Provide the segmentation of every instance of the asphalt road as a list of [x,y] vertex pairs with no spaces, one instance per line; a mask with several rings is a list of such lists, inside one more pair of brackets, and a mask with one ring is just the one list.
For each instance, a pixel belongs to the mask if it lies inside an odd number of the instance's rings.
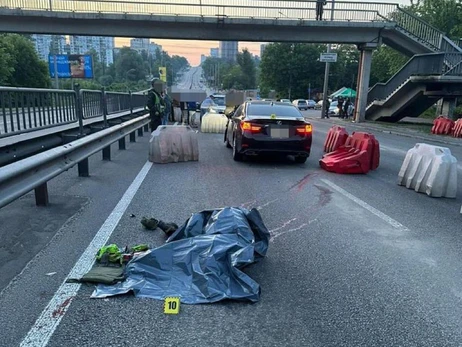
[[[56,234],[0,294],[0,340],[4,346],[18,346],[31,330],[34,338],[23,346],[41,346],[39,340],[48,341],[48,346],[407,346],[462,346],[462,314],[461,237],[462,170],[459,163],[458,195],[456,199],[434,199],[396,185],[397,175],[406,151],[420,140],[377,132],[381,147],[381,160],[379,169],[366,175],[338,175],[320,170],[318,163],[330,121],[313,120],[314,129],[312,154],[306,164],[297,164],[290,160],[253,159],[240,163],[232,161],[231,151],[223,146],[221,134],[199,134],[200,160],[196,162],[146,166],[148,136],[141,137],[125,151],[114,150],[112,162],[101,162],[99,153],[90,159],[91,177],[78,179],[75,168],[49,183],[51,200],[58,203],[64,199],[70,202],[66,221]],[[160,231],[145,231],[140,224],[141,216],[151,216],[180,224],[193,212],[224,206],[257,207],[272,235],[267,257],[245,271],[262,286],[261,301],[255,304],[231,301],[206,305],[181,305],[180,315],[164,315],[162,301],[135,298],[130,295],[105,299],[90,299],[93,286],[82,286],[75,296],[66,288],[64,295],[71,293],[70,301],[63,296],[53,301],[56,292],[62,293],[62,283],[101,227],[112,230],[108,242],[122,246],[143,243],[159,246],[166,240]],[[19,201],[9,205],[9,213],[15,212],[15,219],[35,218],[37,229],[50,222],[41,218],[43,210]],[[121,198],[143,168],[149,170],[131,200]],[[448,146],[457,158],[462,162],[462,147]],[[36,323],[37,318],[48,306],[49,315]],[[119,202],[128,203],[127,210],[114,209]],[[110,226],[112,220],[121,212],[121,220]],[[1,209],[0,220],[6,217]]]
[[180,81],[179,81],[175,87],[182,90],[187,90],[192,89],[190,90],[205,89],[204,85],[200,82],[202,73],[202,68],[199,66],[195,67],[191,67],[188,71],[185,72]]

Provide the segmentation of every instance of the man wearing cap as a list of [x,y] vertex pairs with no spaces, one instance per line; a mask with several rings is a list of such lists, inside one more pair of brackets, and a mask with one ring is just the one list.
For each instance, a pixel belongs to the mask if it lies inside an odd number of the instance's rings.
[[213,95],[211,95],[208,97],[202,102],[200,107],[201,111],[200,119],[202,122],[202,118],[203,116],[207,111],[210,106],[214,106],[215,104]]
[[150,112],[150,126],[151,132],[155,131],[158,126],[162,125],[162,118],[164,114],[165,105],[164,101],[160,95],[155,89],[155,85],[156,79],[151,81],[152,88],[148,91],[147,100],[147,106]]

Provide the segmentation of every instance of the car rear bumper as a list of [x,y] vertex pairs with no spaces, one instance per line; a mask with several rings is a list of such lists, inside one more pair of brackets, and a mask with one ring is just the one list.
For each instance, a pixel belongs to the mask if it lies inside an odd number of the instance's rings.
[[305,138],[306,139],[294,140],[290,139],[277,141],[265,139],[266,140],[259,140],[244,136],[242,138],[241,148],[239,152],[246,155],[255,155],[267,153],[278,153],[284,155],[306,156],[307,157],[310,155],[312,139],[311,137]]

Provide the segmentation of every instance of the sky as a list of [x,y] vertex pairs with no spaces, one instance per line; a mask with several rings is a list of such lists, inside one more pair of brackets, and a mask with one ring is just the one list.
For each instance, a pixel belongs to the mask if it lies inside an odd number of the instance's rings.
[[[219,48],[219,41],[213,41],[177,40],[171,40],[151,38],[151,41],[162,46],[163,50],[167,52],[170,56],[175,55],[184,56],[192,66],[196,66],[200,64],[200,60],[201,54],[208,56],[210,55],[210,48]],[[239,52],[246,48],[253,54],[259,56],[260,54],[260,45],[263,43],[255,42],[239,42]],[[115,43],[117,47],[128,46],[130,45],[130,38],[116,38]],[[398,3],[404,5],[409,5],[411,0],[393,0],[389,3]],[[383,0],[379,2],[389,2]],[[359,0],[350,0],[354,2]]]

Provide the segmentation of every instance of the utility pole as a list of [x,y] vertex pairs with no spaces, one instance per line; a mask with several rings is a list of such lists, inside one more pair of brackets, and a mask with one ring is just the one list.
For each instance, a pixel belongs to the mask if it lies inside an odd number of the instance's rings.
[[[326,111],[329,112],[326,109],[326,105],[328,97],[327,95],[328,91],[328,83],[329,77],[330,63],[326,61],[324,81],[323,92],[323,96],[322,111],[321,118],[325,118]],[[332,0],[331,17],[331,21],[333,21],[334,17],[334,8],[335,0]],[[327,44],[327,53],[330,53],[331,49],[331,44]]]

